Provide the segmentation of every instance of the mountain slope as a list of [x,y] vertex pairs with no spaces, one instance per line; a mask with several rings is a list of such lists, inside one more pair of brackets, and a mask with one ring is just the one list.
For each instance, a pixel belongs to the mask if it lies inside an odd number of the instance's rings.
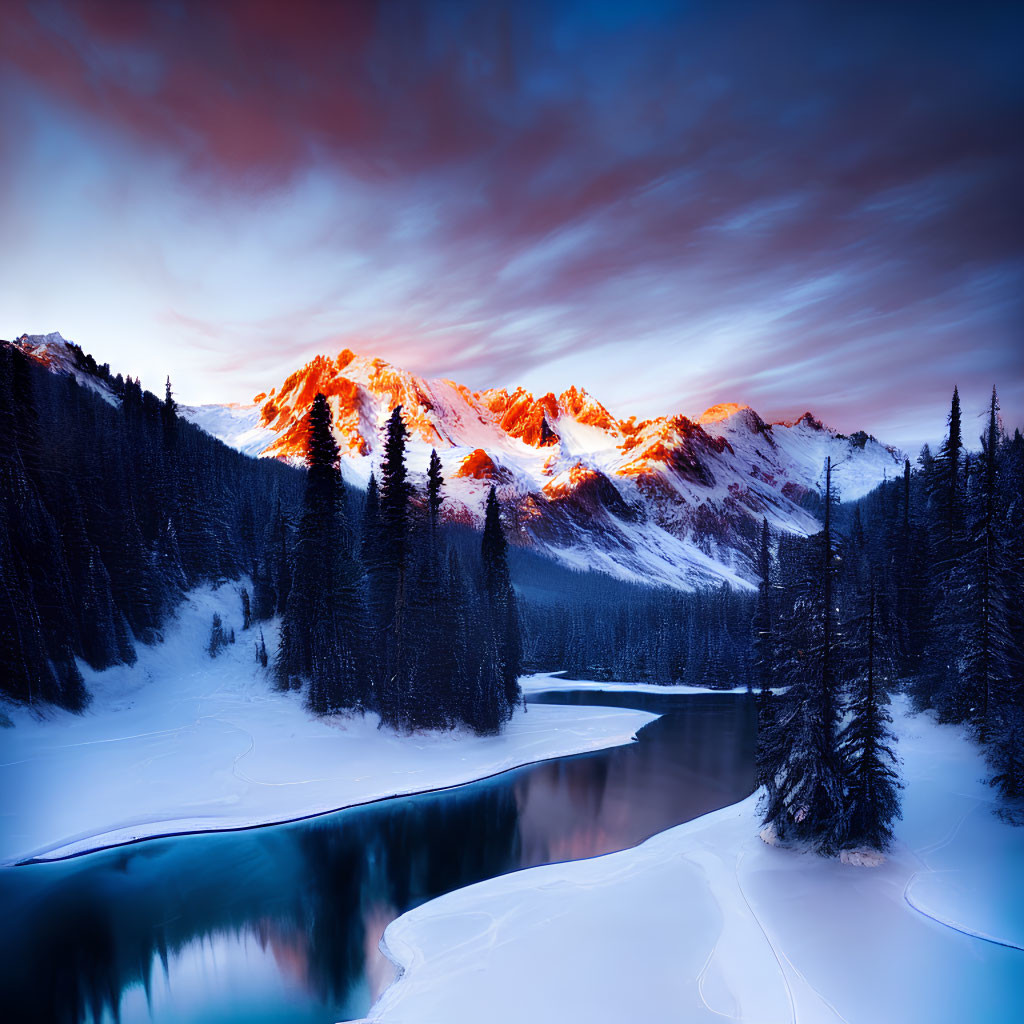
[[56,335],[0,342],[0,667],[0,702],[49,703],[80,710],[90,698],[82,678],[82,664],[97,670],[137,660],[136,643],[154,642],[185,590],[207,580],[239,577],[272,555],[273,537],[257,526],[300,504],[304,474],[282,463],[246,458],[192,424],[167,414],[162,401],[135,382],[120,377]]
[[[446,516],[467,523],[480,523],[486,492],[494,483],[504,503],[512,541],[548,553],[570,568],[599,570],[621,578],[685,588],[724,582],[744,588],[755,580],[751,559],[762,515],[776,531],[811,533],[820,527],[812,511],[827,455],[834,459],[834,478],[844,498],[856,499],[901,470],[901,454],[862,433],[846,437],[822,425],[809,412],[794,423],[767,423],[750,407],[729,404],[712,407],[696,420],[681,415],[642,420],[617,418],[588,392],[576,388],[536,397],[522,389],[475,392],[450,380],[422,378],[383,361],[344,350],[336,358],[320,355],[249,405],[182,406],[179,412],[209,433],[246,454],[298,463],[304,452],[303,419],[317,391],[327,395],[343,455],[343,471],[349,482],[364,486],[379,457],[383,425],[399,403],[410,430],[410,465],[414,474],[424,474],[431,447],[441,455],[447,482]],[[58,334],[17,338],[19,348],[56,372],[69,373],[116,403],[107,370]]]
[[248,406],[183,407],[183,414],[221,439],[250,454],[296,461],[303,453],[303,417],[318,390],[328,396],[343,454],[343,471],[352,482],[365,483],[380,454],[381,430],[393,407],[400,404],[411,434],[410,461],[413,472],[424,472],[431,447],[439,451],[449,486],[448,516],[477,522],[487,490],[493,482],[503,499],[515,540],[545,549],[567,565],[682,587],[725,581],[743,587],[753,580],[750,558],[758,524],[765,515],[775,530],[814,532],[819,526],[804,502],[819,489],[826,455],[834,458],[836,480],[845,498],[858,498],[900,469],[900,454],[864,434],[847,437],[825,427],[809,413],[794,423],[767,423],[746,406],[716,405],[695,421],[683,416],[619,420],[588,392],[575,388],[537,398],[522,389],[474,392],[454,381],[419,377],[385,362],[345,350],[335,358],[320,355]]

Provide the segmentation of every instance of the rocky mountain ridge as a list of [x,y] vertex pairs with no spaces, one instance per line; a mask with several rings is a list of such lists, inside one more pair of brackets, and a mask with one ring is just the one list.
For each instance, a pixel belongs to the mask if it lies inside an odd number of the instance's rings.
[[[280,384],[255,396],[253,404],[181,407],[182,414],[227,443],[251,455],[300,461],[304,453],[303,417],[317,391],[327,395],[343,455],[343,472],[352,483],[364,484],[380,456],[381,430],[393,408],[400,404],[410,432],[410,465],[414,474],[424,472],[431,448],[438,450],[448,483],[447,516],[478,523],[487,489],[494,483],[502,498],[513,542],[536,546],[567,565],[685,588],[722,582],[745,588],[753,582],[752,558],[757,530],[764,515],[775,531],[810,533],[819,528],[813,510],[826,456],[831,456],[842,497],[856,499],[901,470],[902,455],[866,434],[843,435],[826,427],[809,412],[794,422],[768,423],[746,405],[714,405],[695,420],[683,415],[620,419],[581,387],[537,397],[521,388],[474,391],[451,380],[424,378],[375,358],[345,350],[333,357],[320,354]],[[85,355],[58,335],[20,337],[15,343],[55,371],[91,375],[79,365]]]

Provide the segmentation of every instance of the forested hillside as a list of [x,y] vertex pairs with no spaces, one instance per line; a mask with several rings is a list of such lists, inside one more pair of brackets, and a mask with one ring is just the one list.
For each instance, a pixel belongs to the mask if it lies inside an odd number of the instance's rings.
[[50,373],[9,343],[0,343],[0,665],[0,692],[20,702],[50,701],[75,710],[88,701],[74,657],[98,669],[135,659],[132,637],[150,643],[185,590],[205,580],[240,576],[268,555],[277,537],[267,524],[278,524],[299,499],[304,474],[280,463],[254,461],[232,450],[177,415],[169,384],[163,400],[83,356],[83,368],[104,382],[118,401],[107,401],[69,375]]
[[[853,505],[840,506],[835,488],[826,486],[824,530],[809,539],[781,536],[774,557],[766,528],[762,536],[761,584],[754,620],[754,668],[762,690],[761,780],[767,788],[766,819],[779,835],[806,839],[826,851],[860,843],[884,848],[899,808],[897,765],[886,708],[890,689],[907,688],[919,709],[934,709],[942,722],[966,723],[985,749],[993,771],[992,781],[1011,799],[1024,796],[1024,437],[1004,431],[994,390],[977,449],[970,451],[963,438],[959,395],[954,391],[946,438],[935,454],[926,445],[915,471],[907,460],[902,480],[890,481]],[[784,695],[772,698],[767,691],[774,686],[789,687]]]
[[[756,599],[751,594],[722,585],[688,593],[622,581],[597,573],[570,573],[562,569],[563,576],[542,593],[535,584],[522,586],[526,596],[520,602],[526,667],[536,671],[565,671],[569,678],[680,684],[726,689],[754,684],[750,625]],[[549,571],[538,566],[542,577]]]
[[423,492],[411,480],[405,463],[407,430],[400,405],[395,407],[387,425],[379,488],[373,475],[364,500],[352,509],[343,484],[329,406],[323,393],[316,394],[306,418],[306,488],[291,556],[290,587],[282,609],[281,641],[274,667],[279,688],[305,688],[307,703],[317,713],[370,710],[378,713],[383,724],[402,730],[468,725],[478,733],[497,733],[518,705],[521,638],[499,507],[493,487],[489,494],[485,523],[474,550],[459,553],[440,521],[445,489],[439,461],[433,452]]
[[[72,346],[73,372],[52,372],[12,344],[1,343],[0,356],[0,694],[23,703],[47,702],[78,711],[89,701],[75,658],[97,669],[136,659],[134,643],[158,640],[161,625],[187,590],[205,581],[250,577],[254,590],[239,590],[247,624],[282,616],[282,642],[275,652],[256,639],[256,658],[272,666],[279,687],[302,689],[309,708],[320,715],[346,709],[377,711],[385,723],[399,728],[444,727],[465,723],[480,732],[498,731],[517,703],[520,637],[500,510],[492,493],[483,532],[456,544],[459,528],[441,524],[444,481],[436,460],[421,493],[405,469],[405,425],[396,407],[385,438],[380,485],[364,495],[343,485],[328,407],[321,397],[306,416],[307,471],[239,454],[178,415],[169,380],[162,400]],[[234,638],[215,619],[208,639],[211,657]]]
[[[445,483],[436,457],[424,479],[406,469],[407,428],[397,408],[384,434],[380,474],[365,495],[343,485],[328,404],[317,400],[306,420],[308,471],[241,455],[178,416],[169,381],[163,400],[74,349],[77,374],[51,373],[7,342],[0,349],[0,685],[8,698],[80,709],[88,701],[75,658],[97,668],[135,660],[134,641],[151,642],[185,591],[204,581],[250,577],[247,622],[282,616],[281,650],[256,649],[282,688],[301,687],[312,710],[373,709],[389,724],[406,729],[467,723],[482,732],[498,729],[518,699],[518,669],[566,670],[570,676],[728,687],[746,685],[762,690],[762,778],[770,792],[769,821],[831,847],[849,839],[854,763],[875,799],[895,786],[886,732],[886,693],[901,684],[946,721],[968,722],[989,751],[996,781],[1010,797],[1024,794],[1024,498],[1024,438],[1003,431],[994,394],[978,452],[964,444],[959,399],[955,394],[943,445],[864,498],[844,505],[826,466],[821,532],[807,539],[762,528],[757,596],[723,586],[688,594],[566,569],[526,549],[508,548],[493,492],[483,534],[444,519]],[[211,650],[226,640],[213,626]],[[767,691],[781,686],[790,692],[772,700]]]

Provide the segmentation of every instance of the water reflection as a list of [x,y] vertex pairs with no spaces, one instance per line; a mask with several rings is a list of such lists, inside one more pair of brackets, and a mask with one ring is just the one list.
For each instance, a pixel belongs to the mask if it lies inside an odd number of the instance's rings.
[[0,871],[0,977],[6,1021],[333,1021],[362,1015],[393,975],[376,946],[384,929],[395,916],[439,894],[516,868],[600,854],[632,845],[663,829],[740,798],[753,788],[754,712],[745,698],[734,696],[682,697],[587,693],[539,696],[544,702],[637,705],[666,713],[628,747],[539,764],[448,792],[396,799],[288,826],[154,841],[61,863]]

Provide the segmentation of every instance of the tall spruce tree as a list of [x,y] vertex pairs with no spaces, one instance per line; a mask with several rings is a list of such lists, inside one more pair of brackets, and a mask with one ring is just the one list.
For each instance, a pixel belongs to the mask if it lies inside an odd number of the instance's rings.
[[462,591],[451,573],[462,571],[450,558],[442,536],[441,509],[444,501],[442,464],[436,452],[432,449],[427,476],[427,536],[421,561],[422,571],[419,590],[427,611],[422,620],[425,627],[420,639],[425,674],[431,682],[431,698],[434,708],[426,717],[437,725],[449,725],[458,719],[461,694],[466,685],[464,674],[464,652],[460,652],[458,636],[463,613],[459,606]]
[[165,398],[161,411],[165,446],[173,448],[177,439],[177,425],[178,421],[177,410],[177,404],[174,399],[170,377],[168,376],[165,383]]
[[392,412],[386,430],[379,488],[379,555],[375,584],[379,594],[377,630],[381,639],[383,655],[377,687],[377,701],[382,723],[397,727],[409,726],[409,657],[407,609],[412,486],[408,478],[405,455],[408,433],[399,404]]
[[900,816],[898,762],[894,749],[896,739],[890,728],[892,719],[887,710],[888,696],[887,689],[896,667],[892,620],[886,609],[880,607],[873,578],[859,600],[860,607],[851,629],[851,700],[848,720],[839,737],[840,747],[847,784],[846,795],[847,820],[844,845],[849,847],[864,846],[883,851],[892,840],[892,822]]
[[899,525],[890,562],[895,580],[896,594],[895,612],[902,639],[900,650],[900,668],[905,676],[912,677],[919,672],[926,642],[929,611],[927,600],[927,537],[915,524],[912,511],[914,488],[910,459],[905,459],[899,497]]
[[948,558],[954,557],[961,543],[962,511],[962,456],[963,448],[960,401],[958,389],[954,387],[948,422],[948,431],[936,458],[936,472],[934,500],[938,513],[938,523],[943,550]]
[[493,672],[489,670],[483,676],[489,683],[496,679],[500,681],[502,707],[500,713],[503,717],[510,717],[521,696],[518,682],[521,660],[521,645],[515,596],[512,586],[508,563],[507,544],[501,524],[500,509],[495,489],[492,485],[489,491],[485,509],[485,519],[481,547],[483,570],[483,586],[489,621],[489,631],[498,663]]
[[948,420],[948,433],[933,461],[924,463],[925,477],[929,493],[929,514],[931,561],[929,582],[932,595],[925,658],[918,690],[924,704],[937,706],[943,721],[963,721],[969,710],[959,671],[960,639],[963,622],[962,600],[966,587],[962,555],[963,541],[964,472],[967,467],[963,454],[960,404],[958,390],[954,388]]
[[771,600],[771,586],[772,564],[769,526],[765,516],[761,525],[757,565],[759,580],[753,623],[752,654],[754,666],[754,677],[759,690],[759,708],[762,724],[766,724],[773,677],[773,650]]
[[1008,619],[1013,593],[1020,594],[1020,579],[1008,558],[1004,533],[1005,513],[1001,503],[1000,468],[1001,431],[997,393],[993,387],[986,430],[981,438],[982,452],[977,478],[969,496],[970,527],[965,558],[966,592],[962,600],[965,606],[960,679],[956,694],[958,716],[970,719],[982,744],[988,741],[997,708],[1006,703],[1014,668],[1013,646]]
[[443,474],[441,461],[435,449],[432,449],[428,468],[427,503],[430,529],[432,537],[436,537],[440,519],[440,509],[443,502],[442,490],[443,482]]
[[789,687],[760,743],[758,775],[765,787],[764,824],[772,826],[779,837],[804,840],[827,854],[839,849],[847,832],[842,765],[837,742],[840,717],[838,686],[841,664],[836,607],[835,581],[838,562],[833,518],[836,495],[832,485],[831,458],[826,461],[823,518],[823,529],[815,536],[813,547],[800,572],[791,607],[778,632],[778,682]]
[[405,666],[402,711],[405,725],[411,728],[444,728],[452,723],[452,679],[447,655],[452,640],[441,631],[442,605],[447,597],[443,583],[444,570],[439,523],[443,481],[436,453],[432,453],[427,482],[427,500],[422,506],[414,505],[411,511],[406,596],[405,642],[410,653]]
[[[1007,677],[997,692],[997,702],[987,755],[993,770],[992,782],[1008,800],[1020,801],[1024,797],[1024,600],[1010,600],[1006,608],[1006,634],[1005,663],[1009,670]],[[1003,560],[1002,584],[1008,594],[1018,595],[1024,592],[1024,438],[1018,428],[1012,438],[1004,436],[997,452],[999,465],[1000,503],[1003,509],[1000,547]]]
[[325,396],[318,392],[308,412],[306,452],[307,480],[302,514],[297,539],[291,588],[282,624],[281,640],[275,667],[279,685],[287,687],[307,683],[306,699],[313,712],[324,713],[365,706],[368,696],[364,654],[366,632],[359,571],[351,552],[351,537],[346,518],[346,500],[340,472],[339,449],[333,434],[330,408]]

